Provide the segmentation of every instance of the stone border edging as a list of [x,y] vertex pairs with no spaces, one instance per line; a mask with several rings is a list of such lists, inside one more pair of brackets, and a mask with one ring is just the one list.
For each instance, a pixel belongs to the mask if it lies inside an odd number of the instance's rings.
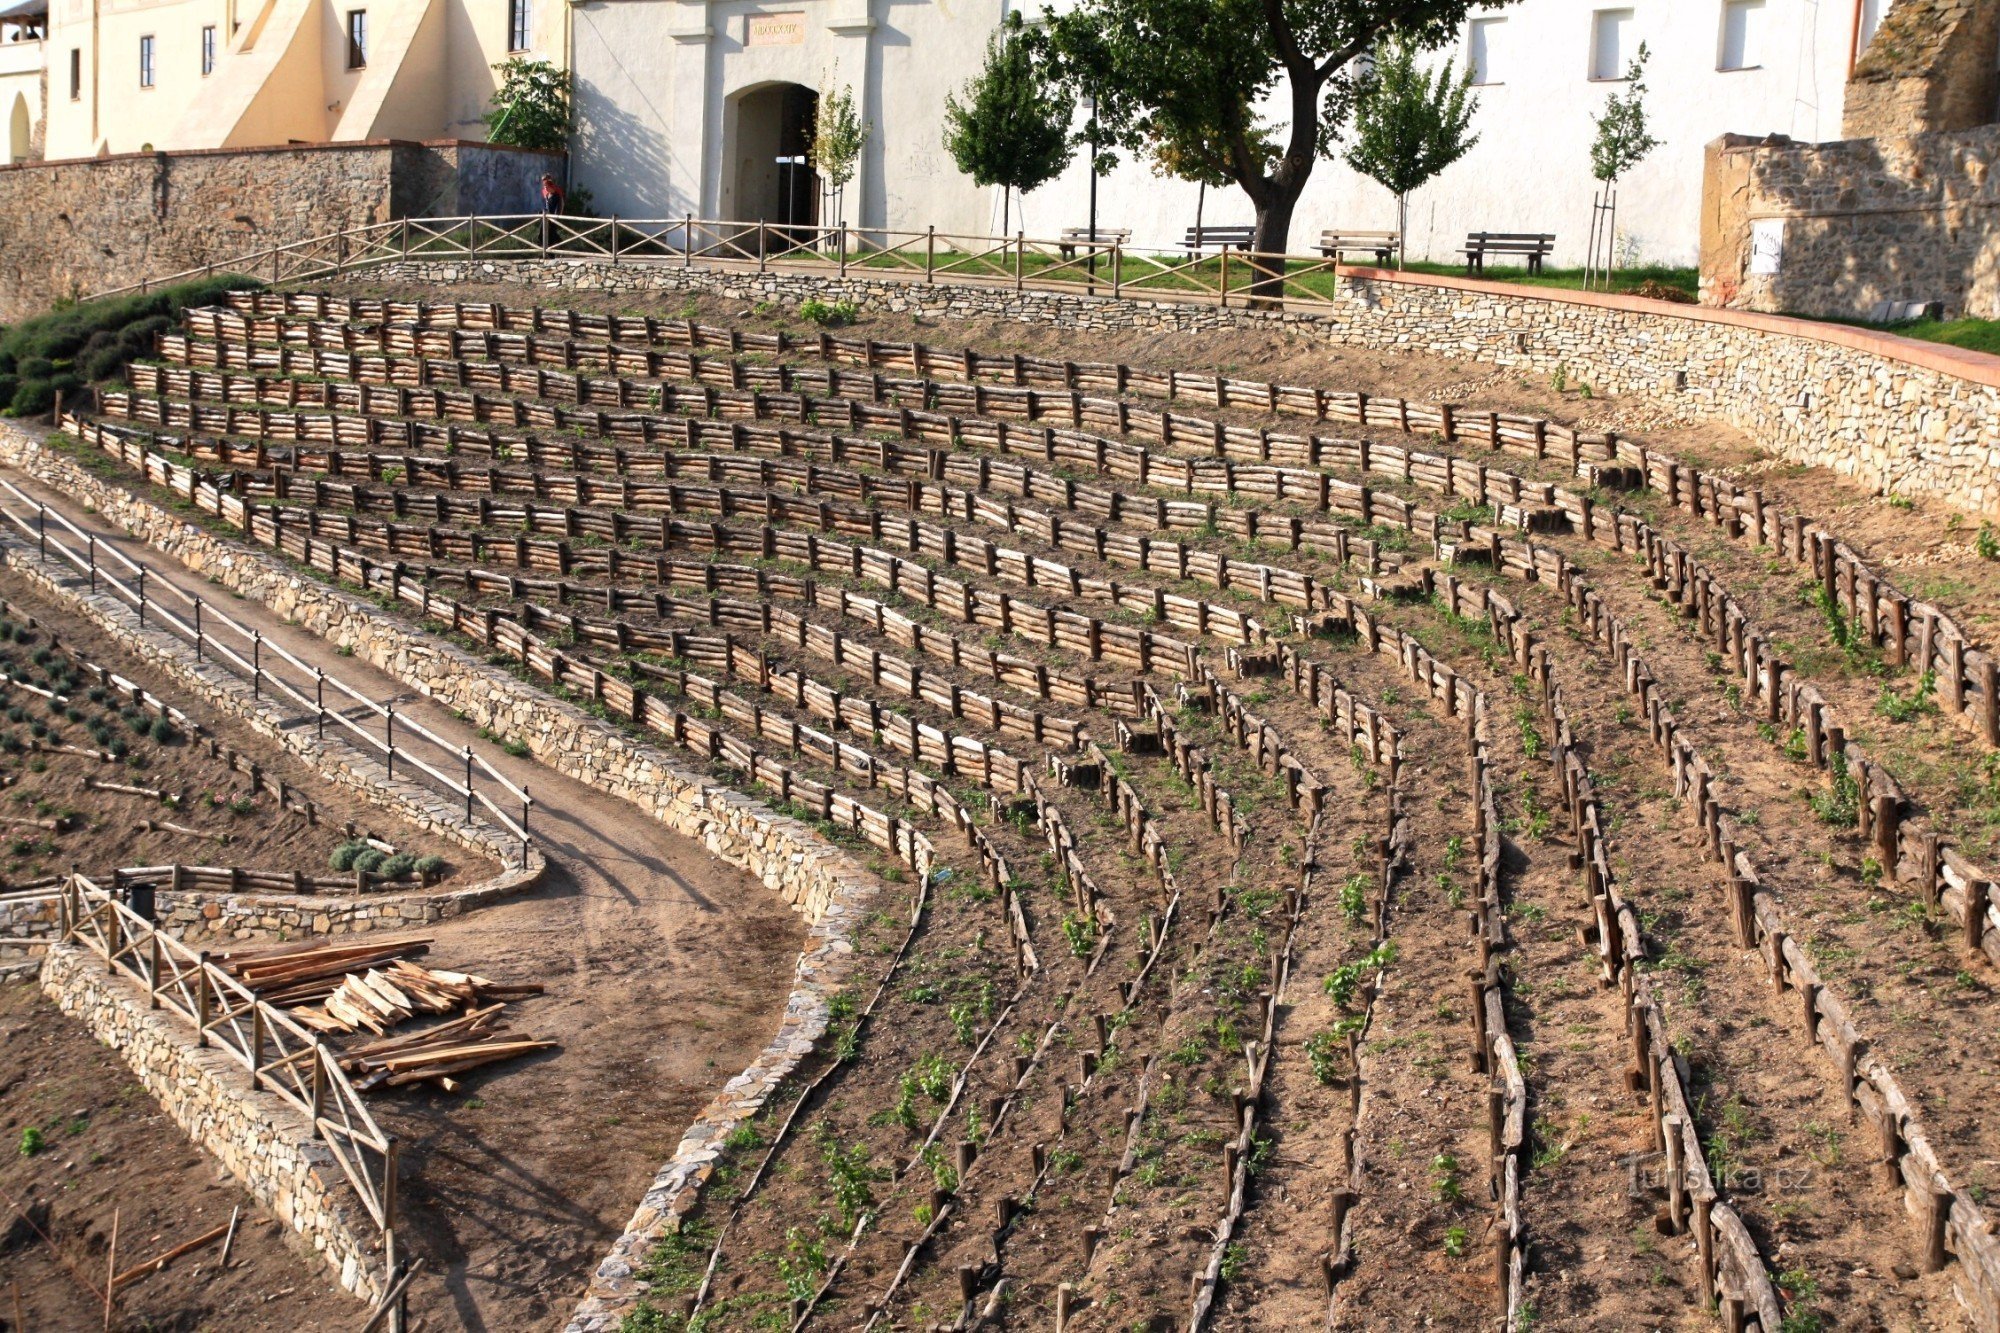
[[220,538],[88,472],[19,429],[0,428],[0,459],[87,503],[184,565],[266,605],[329,641],[351,644],[365,660],[482,725],[499,723],[527,740],[538,759],[577,781],[631,802],[673,830],[701,843],[710,854],[757,877],[808,919],[808,931],[778,1033],[753,1062],[719,1091],[692,1123],[595,1274],[570,1328],[585,1331],[613,1329],[639,1295],[638,1273],[654,1245],[693,1207],[730,1131],[756,1113],[779,1082],[813,1049],[853,952],[849,936],[876,892],[847,855],[795,820],[773,814],[752,799],[688,773],[654,746],[639,744],[576,709],[475,661],[448,643],[420,636],[340,592],[279,566],[251,548]]
[[332,1151],[315,1141],[302,1119],[279,1101],[248,1086],[243,1069],[218,1052],[199,1048],[174,1025],[172,1014],[147,1010],[134,989],[104,970],[92,953],[66,945],[53,945],[40,964],[40,987],[64,1013],[84,1023],[99,1041],[121,1054],[140,1082],[188,1137],[238,1178],[249,1192],[330,1263],[343,1290],[371,1304],[380,1294],[380,1281],[366,1240],[374,1224],[352,1197]]

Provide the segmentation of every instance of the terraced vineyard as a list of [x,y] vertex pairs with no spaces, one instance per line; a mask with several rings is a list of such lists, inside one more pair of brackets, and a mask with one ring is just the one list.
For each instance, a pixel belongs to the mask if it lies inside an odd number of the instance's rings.
[[538,309],[260,294],[199,312],[67,432],[98,465],[167,488],[229,530],[339,580],[824,831],[882,879],[876,919],[813,1062],[734,1136],[697,1209],[656,1256],[632,1328],[1222,1327],[1981,1327],[2000,1325],[2000,1263],[1983,1198],[2000,1151],[1988,968],[2000,949],[1987,862],[2000,730],[1994,662],[1943,608],[1909,599],[1836,535],[1767,496],[1627,441],[1519,417],[1176,373]]

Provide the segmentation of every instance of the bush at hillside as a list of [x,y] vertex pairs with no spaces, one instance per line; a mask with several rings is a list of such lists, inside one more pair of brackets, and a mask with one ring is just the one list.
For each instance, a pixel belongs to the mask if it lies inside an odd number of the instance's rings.
[[215,303],[225,292],[262,287],[257,280],[239,275],[225,275],[136,295],[86,302],[28,319],[0,333],[0,412],[18,417],[48,412],[57,392],[68,394],[115,377],[126,362],[150,353],[155,333],[170,329],[185,308]]

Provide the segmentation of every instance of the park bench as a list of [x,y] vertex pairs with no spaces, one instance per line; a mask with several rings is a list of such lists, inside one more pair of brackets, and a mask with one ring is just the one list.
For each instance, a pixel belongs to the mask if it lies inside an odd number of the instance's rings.
[[1393,258],[1399,246],[1400,237],[1393,231],[1323,230],[1320,236],[1319,251],[1325,257],[1339,262],[1346,253],[1371,254],[1379,264],[1386,266]]
[[1475,232],[1469,233],[1464,250],[1468,272],[1483,273],[1485,258],[1490,255],[1521,256],[1526,257],[1528,272],[1541,273],[1544,259],[1553,251],[1554,234],[1526,234]]
[[1207,248],[1246,250],[1250,249],[1255,227],[1248,225],[1236,226],[1214,226],[1192,227],[1186,229],[1183,246],[1192,258],[1197,252]]
[[1112,244],[1125,247],[1130,244],[1132,233],[1131,228],[1096,227],[1094,239],[1090,227],[1067,227],[1062,229],[1058,246],[1062,258],[1066,260],[1074,258],[1078,244],[1095,240],[1099,245]]

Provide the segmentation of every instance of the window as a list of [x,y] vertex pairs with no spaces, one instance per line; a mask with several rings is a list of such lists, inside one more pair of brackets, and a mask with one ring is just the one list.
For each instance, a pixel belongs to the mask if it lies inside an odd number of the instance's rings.
[[1883,17],[1883,12],[1888,6],[1888,0],[1861,0],[1854,54],[1856,58],[1866,51]]
[[81,75],[81,53],[79,48],[72,48],[69,54],[69,96],[72,101],[80,100],[82,84]]
[[1764,42],[1766,0],[1724,0],[1718,69],[1726,71],[1753,69],[1761,66]]
[[200,73],[205,77],[214,73],[216,53],[216,26],[208,25],[201,28],[200,53]]
[[349,10],[347,14],[347,68],[360,69],[366,66],[367,29],[366,10]]
[[508,49],[515,52],[524,51],[530,47],[530,15],[529,0],[509,0],[508,11]]
[[1484,18],[1471,20],[1468,37],[1467,63],[1472,75],[1472,82],[1478,86],[1502,83],[1497,56],[1504,45],[1506,32],[1504,18]]
[[1600,9],[1593,14],[1592,51],[1590,78],[1598,80],[1619,80],[1623,78],[1636,49],[1634,9]]
[[151,88],[155,86],[155,37],[151,35],[140,36],[139,57],[139,84],[141,88]]

